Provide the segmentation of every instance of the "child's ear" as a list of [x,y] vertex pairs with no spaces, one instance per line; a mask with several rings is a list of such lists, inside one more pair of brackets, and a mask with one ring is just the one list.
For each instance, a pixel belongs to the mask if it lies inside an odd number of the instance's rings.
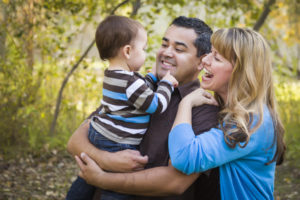
[[126,45],[122,48],[122,52],[124,56],[126,59],[130,59],[132,47],[130,45]]

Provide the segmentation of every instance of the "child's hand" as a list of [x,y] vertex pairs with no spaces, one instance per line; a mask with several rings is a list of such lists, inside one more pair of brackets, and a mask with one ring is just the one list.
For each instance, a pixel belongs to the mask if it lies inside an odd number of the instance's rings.
[[167,71],[166,75],[162,78],[162,80],[166,80],[172,83],[173,86],[176,87],[178,86],[178,82],[175,77],[170,74],[170,71]]

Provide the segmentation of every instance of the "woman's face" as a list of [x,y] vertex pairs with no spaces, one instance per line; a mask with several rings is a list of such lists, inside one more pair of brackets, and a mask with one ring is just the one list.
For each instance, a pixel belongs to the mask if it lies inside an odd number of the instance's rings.
[[206,56],[202,59],[202,62],[204,69],[205,74],[202,77],[201,87],[205,89],[210,90],[215,92],[222,97],[222,98],[226,103],[229,82],[233,69],[233,67],[231,63],[218,53],[214,47],[212,47],[212,51]]

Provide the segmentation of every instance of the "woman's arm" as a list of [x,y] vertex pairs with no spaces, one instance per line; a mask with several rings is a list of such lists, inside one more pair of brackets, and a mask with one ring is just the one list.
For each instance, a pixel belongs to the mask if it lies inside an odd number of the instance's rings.
[[[258,147],[261,141],[266,141],[265,135],[272,135],[272,129],[269,130],[265,129],[261,126],[256,132],[252,134],[245,148],[241,148],[238,144],[236,147],[232,148],[227,145],[224,139],[224,134],[222,130],[215,128],[213,128],[203,134],[195,136],[194,132],[191,125],[191,110],[193,106],[203,105],[201,104],[206,101],[203,97],[202,91],[201,90],[193,92],[182,100],[179,106],[175,121],[172,129],[170,133],[168,142],[170,158],[173,166],[177,169],[186,174],[201,172],[220,166],[231,161],[236,160],[249,154],[254,151],[269,147],[262,143],[259,149]],[[245,145],[241,142],[241,146]],[[259,137],[263,138],[258,139]],[[261,131],[261,133],[257,133]]]
[[81,170],[79,176],[85,179],[88,183],[104,189],[116,191],[116,192],[148,196],[162,196],[177,195],[181,194],[198,178],[199,174],[193,174],[188,176],[183,174],[175,169],[171,165],[166,167],[158,167],[131,173],[112,173],[104,172],[93,160],[83,153],[80,158],[76,156],[76,160]]
[[127,172],[142,169],[148,161],[148,156],[141,156],[138,151],[128,150],[121,151],[113,153],[107,152],[108,151],[103,151],[97,148],[89,142],[88,138],[89,120],[85,120],[80,126],[73,134],[69,140],[67,146],[67,150],[73,155],[80,155],[81,152],[86,152],[90,157],[94,159],[99,166],[106,170],[118,172]]

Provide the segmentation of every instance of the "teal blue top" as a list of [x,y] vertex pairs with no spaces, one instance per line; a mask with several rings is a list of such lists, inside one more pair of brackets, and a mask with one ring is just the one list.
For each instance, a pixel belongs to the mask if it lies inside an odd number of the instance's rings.
[[[202,172],[212,168],[219,167],[220,175],[220,185],[221,199],[230,200],[274,199],[273,195],[274,187],[274,181],[276,162],[266,165],[273,157],[276,151],[276,141],[274,144],[274,130],[272,118],[267,108],[265,106],[262,124],[252,135],[246,147],[242,148],[238,145],[234,148],[230,148],[225,142],[222,130],[213,128],[205,133],[195,136],[191,125],[186,123],[180,124],[173,128],[169,136],[169,151],[172,164],[175,168],[187,174]],[[258,118],[254,116],[254,124]]]

